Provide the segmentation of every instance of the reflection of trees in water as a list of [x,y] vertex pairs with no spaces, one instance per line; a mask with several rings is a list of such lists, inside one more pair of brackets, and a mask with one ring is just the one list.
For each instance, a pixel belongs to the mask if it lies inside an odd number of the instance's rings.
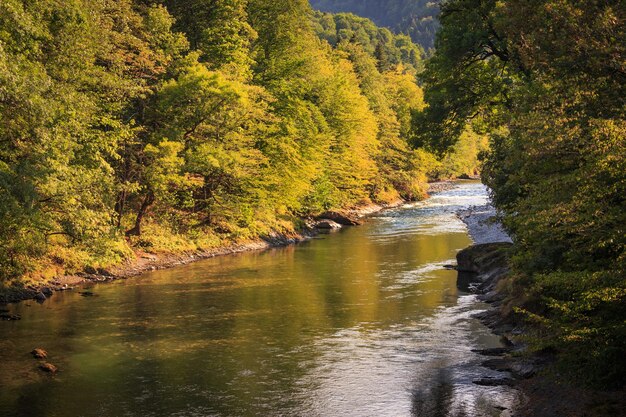
[[422,389],[414,389],[411,398],[411,416],[416,417],[469,417],[461,407],[455,406],[455,391],[449,369],[441,368],[437,371],[437,375],[429,382],[424,385],[428,388]]
[[450,412],[453,404],[454,392],[454,388],[449,373],[448,369],[440,369],[437,374],[429,384],[431,386],[424,389],[415,389],[412,394],[412,416],[417,417],[446,417],[450,416]]
[[417,388],[413,390],[411,400],[412,404],[411,417],[492,417],[501,416],[501,411],[506,408],[496,406],[487,398],[480,394],[473,405],[460,403],[455,400],[456,393],[452,379],[450,370],[444,367],[437,370],[436,375],[430,380],[426,380],[422,381],[425,388]]

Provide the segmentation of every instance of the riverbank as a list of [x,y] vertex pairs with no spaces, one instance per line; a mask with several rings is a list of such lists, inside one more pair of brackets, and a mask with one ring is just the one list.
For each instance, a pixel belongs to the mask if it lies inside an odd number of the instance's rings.
[[[171,268],[214,257],[234,254],[251,251],[258,251],[300,243],[314,237],[319,234],[344,227],[358,225],[364,217],[391,208],[398,207],[406,202],[400,199],[387,204],[377,204],[373,203],[352,209],[339,211],[331,211],[312,218],[303,219],[305,226],[299,231],[291,233],[275,233],[245,242],[235,242],[219,247],[201,250],[178,253],[152,253],[138,249],[134,251],[134,257],[119,265],[104,269],[87,268],[81,273],[70,275],[61,275],[49,281],[25,286],[13,286],[0,289],[0,305],[28,300],[43,302],[57,291],[70,291],[89,284],[132,278],[147,272]],[[0,312],[0,319],[7,320],[18,320],[19,317],[6,313]]]
[[[153,253],[138,249],[134,250],[134,257],[121,264],[105,269],[86,268],[83,272],[70,275],[62,275],[45,282],[23,286],[13,286],[0,288],[0,305],[33,299],[42,302],[56,292],[73,290],[78,287],[90,284],[132,278],[147,272],[171,268],[214,257],[234,254],[251,251],[258,251],[295,244],[305,241],[322,232],[360,224],[362,218],[386,209],[395,208],[407,202],[403,200],[398,199],[388,204],[379,204],[373,203],[352,209],[327,212],[313,218],[303,219],[305,226],[301,231],[289,233],[275,233],[245,242],[235,242],[214,248],[192,251],[172,253]],[[428,193],[438,193],[454,188],[455,180],[429,182]],[[0,319],[10,320],[19,318],[0,313]]]
[[524,340],[532,332],[521,315],[514,313],[512,306],[518,303],[508,292],[510,271],[508,254],[512,241],[496,220],[494,208],[486,205],[461,211],[457,214],[466,225],[475,244],[457,254],[459,275],[458,284],[469,288],[492,307],[476,316],[496,334],[502,337],[504,348],[482,352],[485,356],[484,367],[502,372],[502,378],[476,380],[477,384],[514,386],[520,393],[520,401],[512,415],[519,417],[626,417],[626,391],[610,392],[593,390],[577,386],[561,377],[553,366],[558,358],[556,352],[530,352]]

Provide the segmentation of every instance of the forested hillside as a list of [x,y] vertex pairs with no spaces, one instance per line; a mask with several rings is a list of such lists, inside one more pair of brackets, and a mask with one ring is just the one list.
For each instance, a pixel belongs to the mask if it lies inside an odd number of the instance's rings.
[[327,12],[336,13],[348,12],[371,19],[377,24],[389,28],[398,33],[408,34],[413,40],[427,50],[433,48],[435,35],[439,26],[437,17],[439,12],[439,6],[440,0],[311,0],[311,5],[316,9]]
[[626,159],[626,8],[623,1],[602,1],[452,0],[444,3],[441,15],[442,28],[437,38],[437,52],[429,62],[423,78],[428,109],[417,121],[418,143],[446,148],[463,131],[469,118],[490,133],[491,149],[486,158],[483,180],[492,188],[494,202],[515,242],[513,257],[514,275],[509,283],[511,308],[536,325],[535,347],[563,353],[562,357],[567,364],[561,371],[597,386],[623,386],[626,352]]
[[[307,0],[164,0],[105,0],[101,1],[7,0],[0,3],[0,268],[1,280],[50,278],[58,274],[112,265],[133,257],[133,250],[177,252],[210,248],[228,243],[297,230],[302,217],[334,209],[424,197],[427,176],[454,175],[476,169],[475,150],[463,167],[448,167],[425,150],[410,147],[415,115],[423,109],[423,96],[414,78],[422,66],[421,50],[408,39],[354,16],[313,14]],[[470,143],[480,143],[480,136],[471,136]]]

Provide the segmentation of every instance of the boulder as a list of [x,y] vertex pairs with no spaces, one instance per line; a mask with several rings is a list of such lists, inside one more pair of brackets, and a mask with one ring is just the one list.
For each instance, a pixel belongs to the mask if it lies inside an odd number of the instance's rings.
[[34,295],[34,299],[38,302],[43,302],[48,298],[41,292],[39,292]]
[[499,242],[495,243],[490,243],[474,245],[460,251],[457,255],[457,269],[464,272],[483,273],[495,268],[507,266],[507,257],[506,250],[513,244],[506,242]]
[[315,224],[316,229],[330,230],[334,230],[341,229],[342,225],[332,220],[328,219],[324,219],[319,221]]
[[361,225],[362,223],[356,215],[351,214],[332,211],[329,211],[324,213],[317,217],[318,219],[327,220],[331,220],[336,223],[343,226],[350,226]]

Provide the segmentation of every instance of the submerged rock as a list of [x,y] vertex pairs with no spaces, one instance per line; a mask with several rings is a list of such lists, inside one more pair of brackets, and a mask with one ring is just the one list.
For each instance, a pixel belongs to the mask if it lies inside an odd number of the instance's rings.
[[57,373],[58,369],[55,365],[52,364],[47,362],[42,362],[44,363],[39,364],[38,368],[43,371],[48,373],[53,374]]
[[38,359],[43,359],[47,358],[47,353],[44,349],[40,348],[35,348],[30,352],[33,356],[34,357]]
[[3,312],[1,313],[0,314],[0,320],[10,321],[21,320],[21,316],[16,314],[12,314],[8,312]]

